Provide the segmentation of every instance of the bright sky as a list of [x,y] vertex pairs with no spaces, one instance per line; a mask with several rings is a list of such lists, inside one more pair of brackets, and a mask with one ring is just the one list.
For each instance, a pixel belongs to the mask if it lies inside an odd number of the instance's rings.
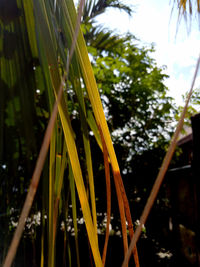
[[[176,36],[176,30],[178,14],[176,7],[171,17],[172,5],[174,1],[164,0],[126,0],[126,3],[131,3],[134,7],[135,12],[131,19],[123,12],[112,10],[109,11],[99,17],[100,22],[107,25],[108,28],[114,29],[118,32],[125,33],[129,31],[141,40],[141,45],[155,43],[156,52],[151,56],[156,59],[158,66],[166,65],[168,67],[164,72],[170,76],[165,82],[169,89],[169,95],[174,97],[177,105],[183,104],[182,95],[189,91],[194,73],[197,59],[200,52],[200,30],[198,27],[198,19],[196,18],[193,20],[190,33],[188,33],[184,18],[178,28],[178,32]],[[200,74],[195,83],[195,87],[200,87]]]

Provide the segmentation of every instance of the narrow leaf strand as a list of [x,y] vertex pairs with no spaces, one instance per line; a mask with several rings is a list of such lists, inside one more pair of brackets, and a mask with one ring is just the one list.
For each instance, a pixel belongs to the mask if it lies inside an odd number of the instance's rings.
[[107,218],[106,231],[104,247],[102,257],[102,261],[104,266],[105,266],[107,250],[109,237],[109,229],[111,218],[111,192],[110,175],[110,170],[108,158],[108,152],[106,146],[105,141],[102,134],[101,130],[100,129],[102,143],[103,147],[103,152],[105,171],[106,186],[107,204]]

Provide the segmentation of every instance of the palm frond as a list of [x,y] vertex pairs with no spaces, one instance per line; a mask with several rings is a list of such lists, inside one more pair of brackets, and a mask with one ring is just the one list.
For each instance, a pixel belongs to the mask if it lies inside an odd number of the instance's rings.
[[189,0],[174,0],[174,5],[177,5],[177,8],[179,12],[179,16],[178,17],[179,21],[180,21],[182,17],[182,15],[185,19],[187,23],[188,19],[191,20],[193,16],[195,16],[197,13],[199,17],[200,15],[200,1],[198,0],[193,1]]
[[99,0],[97,1],[93,0],[89,0],[88,2],[87,0],[83,13],[83,21],[89,21],[93,19],[104,12],[105,12],[106,9],[111,8],[115,8],[122,11],[126,12],[130,17],[132,13],[132,10],[130,6],[125,4],[121,1],[117,0]]
[[86,29],[84,36],[85,39],[87,43],[87,45],[97,49],[101,51],[102,50],[109,51],[116,47],[121,43],[125,42],[126,40],[126,38],[120,38],[118,34],[115,34],[111,31],[100,25],[93,28],[93,26],[88,32]]

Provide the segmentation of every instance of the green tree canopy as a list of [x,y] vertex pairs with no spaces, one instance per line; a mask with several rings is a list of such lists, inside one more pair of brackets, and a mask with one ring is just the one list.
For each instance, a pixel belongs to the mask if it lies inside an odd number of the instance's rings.
[[131,171],[129,161],[133,164],[132,160],[134,155],[140,155],[145,151],[151,150],[157,146],[166,144],[170,137],[173,130],[172,123],[176,110],[172,98],[167,95],[168,89],[164,84],[164,80],[169,77],[164,72],[164,67],[159,68],[156,64],[155,60],[150,56],[154,49],[153,47],[147,48],[136,45],[137,42],[134,37],[129,34],[128,36],[118,39],[118,43],[111,49],[96,49],[93,47],[89,47],[95,75],[101,95],[107,117],[107,120],[111,130],[115,146],[120,148],[119,158],[122,158],[124,168],[123,169],[126,173],[128,167],[130,173]]

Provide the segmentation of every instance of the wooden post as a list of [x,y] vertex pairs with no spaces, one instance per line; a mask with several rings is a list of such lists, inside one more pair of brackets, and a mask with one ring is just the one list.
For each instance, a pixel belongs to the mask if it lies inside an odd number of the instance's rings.
[[200,114],[197,114],[191,118],[192,123],[193,135],[193,157],[192,166],[194,178],[194,184],[195,202],[195,206],[196,204],[195,211],[196,230],[195,228],[196,235],[197,253],[197,266],[200,266]]

